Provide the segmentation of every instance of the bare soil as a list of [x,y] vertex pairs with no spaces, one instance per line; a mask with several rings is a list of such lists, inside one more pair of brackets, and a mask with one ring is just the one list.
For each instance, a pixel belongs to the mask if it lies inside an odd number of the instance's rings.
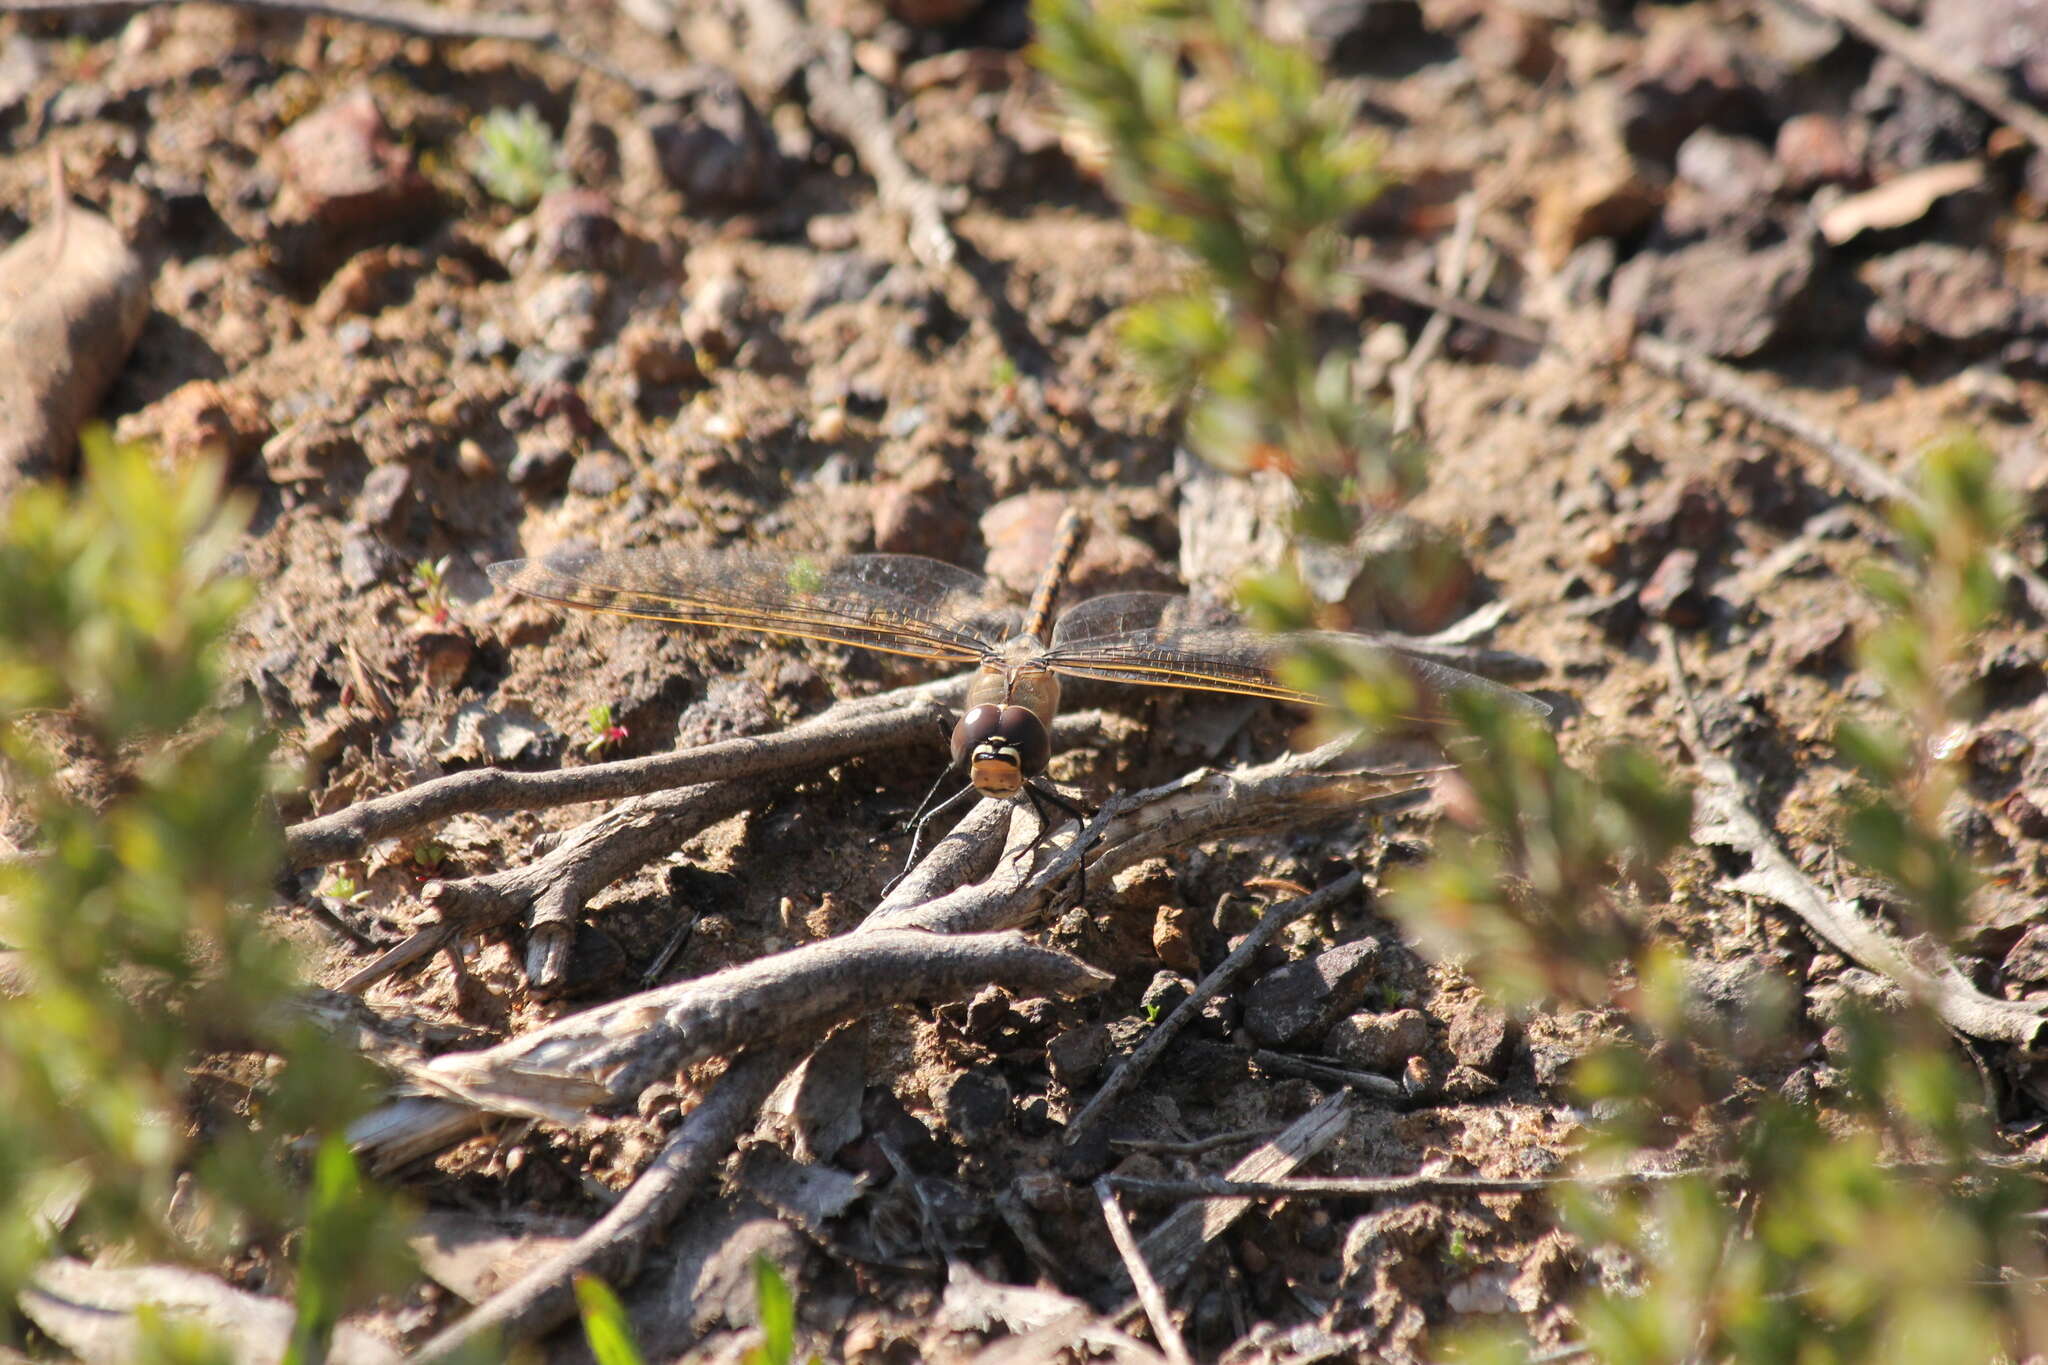
[[[597,706],[620,728],[606,759],[760,731],[925,675],[904,661],[557,612],[493,593],[482,566],[563,545],[742,544],[924,552],[1030,585],[1005,515],[1037,526],[1070,500],[1091,516],[1099,544],[1081,589],[1174,584],[1189,544],[1173,412],[1140,382],[1116,339],[1127,306],[1184,278],[1186,262],[1121,221],[1020,52],[1029,24],[1012,0],[931,25],[855,0],[813,14],[856,35],[912,167],[960,195],[961,273],[934,281],[863,167],[760,74],[731,15],[643,4],[547,7],[570,35],[629,71],[737,76],[746,119],[708,99],[662,105],[564,57],[515,42],[427,40],[348,21],[198,5],[1,19],[0,241],[49,212],[48,149],[60,151],[71,196],[106,213],[150,262],[152,311],[100,414],[174,458],[224,444],[255,510],[242,565],[263,586],[239,658],[305,780],[283,814],[294,821],[494,757],[528,768],[587,762]],[[1842,244],[1813,235],[1827,205],[1917,167],[1986,154],[1988,124],[1863,99],[1878,59],[1852,38],[1802,49],[1766,3],[1693,5],[1371,6],[1391,27],[1334,50],[1399,184],[1356,232],[1357,253],[1425,281],[1467,195],[1496,268],[1486,302],[1546,324],[1567,344],[1539,350],[1461,322],[1418,381],[1432,483],[1408,511],[1461,574],[1425,606],[1356,622],[1431,631],[1493,601],[1507,606],[1493,643],[1537,658],[1568,755],[1630,742],[1688,770],[1646,618],[1675,623],[1715,734],[1755,770],[1794,857],[1830,876],[1847,773],[1829,739],[1844,714],[1877,714],[1853,642],[1877,618],[1855,572],[1892,543],[1881,512],[1814,451],[1626,360],[1629,327],[1669,331],[1746,365],[1759,385],[1909,478],[1914,448],[1960,421],[1983,433],[2029,497],[2043,478],[2044,154],[1993,151],[1981,185]],[[1374,908],[1379,871],[1428,848],[1435,811],[1196,850],[1102,889],[1041,933],[1118,978],[1083,1002],[1020,1002],[998,1035],[971,1028],[963,1002],[890,1010],[859,1034],[861,1134],[829,1160],[870,1183],[829,1221],[775,1214],[740,1157],[623,1288],[651,1359],[722,1359],[750,1340],[747,1257],[765,1249],[788,1269],[817,1351],[853,1361],[969,1358],[986,1339],[938,1315],[947,1255],[996,1280],[1091,1295],[1117,1265],[1087,1182],[1095,1173],[1218,1173],[1242,1148],[1191,1156],[1113,1148],[1086,1170],[1061,1153],[1060,1127],[1102,1079],[1101,1061],[1057,1075],[1047,1051],[1123,1053],[1145,1033],[1161,912],[1186,912],[1204,969],[1270,904],[1350,863],[1367,870],[1367,894],[1292,931],[1265,971],[1361,938],[1382,945],[1370,982],[1340,1014],[1426,1016],[1422,1096],[1402,1107],[1370,1103],[1314,1173],[1544,1175],[1562,1166],[1583,1132],[1565,1074],[1609,1021],[1540,1011],[1485,1048],[1491,1008],[1458,965],[1426,962]],[[662,979],[699,975],[856,924],[907,850],[903,822],[945,760],[932,750],[845,764],[707,832],[592,903],[568,999],[528,992],[516,935],[467,945],[467,984],[440,957],[368,993],[373,1008],[413,1026],[493,1039],[630,990],[685,914],[697,927]],[[1199,1358],[1315,1358],[1308,1323],[1340,1354],[1412,1359],[1445,1326],[1517,1315],[1542,1345],[1571,1339],[1570,1298],[1604,1274],[1533,1195],[1433,1195],[1266,1204],[1217,1241],[1178,1296]],[[1995,870],[1970,968],[1993,995],[2039,992],[2048,960],[2030,948],[2046,864],[2039,623],[2024,615],[1983,649],[1998,753],[1955,821]],[[630,1182],[694,1093],[687,1079],[661,1101],[573,1129],[506,1124],[394,1175],[426,1208],[516,1228],[581,1226]],[[532,841],[594,809],[466,817],[305,878],[273,912],[334,985],[370,958],[316,925],[306,903],[345,875],[369,894],[350,914],[386,939],[419,921],[421,883],[524,861]],[[1301,721],[1281,708],[1127,689],[1095,741],[1063,752],[1051,775],[1090,801],[1191,770],[1283,753]],[[1329,1090],[1255,1067],[1240,1016],[1249,980],[1121,1106],[1112,1136],[1173,1142],[1287,1123]],[[1723,890],[1713,854],[1681,855],[1642,915],[1716,982],[1765,969],[1824,999],[1845,964],[1777,912]],[[491,199],[466,170],[484,113],[529,103],[562,139],[573,189],[528,212]],[[1368,290],[1345,325],[1381,386],[1429,313]],[[364,1319],[393,1342],[416,1344],[463,1311],[453,1273]],[[1833,119],[1849,164],[1801,184],[1781,130],[1798,114]],[[950,1199],[950,1246],[931,1246],[880,1141]],[[1676,268],[1690,300],[1607,305],[1610,284],[1710,244]],[[1755,1084],[1806,1087],[1827,1061],[1818,1013]],[[1994,278],[1951,298],[1873,272],[1928,244],[1957,254],[1897,276],[1954,281],[1963,260]],[[1805,242],[1816,262],[1787,298],[1759,305],[1760,253]],[[2039,1099],[2012,1084],[1999,1117],[2022,1144],[2040,1131]],[[464,707],[517,729],[503,751],[458,726]],[[293,153],[290,131],[338,117],[337,140]],[[1690,137],[1705,127],[1764,156],[1758,165]],[[548,1357],[581,1358],[573,1326],[546,1339]],[[665,172],[660,139],[681,127],[687,152]],[[1060,1258],[1035,1264],[1018,1219]],[[366,90],[371,123],[333,111]],[[338,184],[354,157],[376,184]],[[440,591],[414,567],[446,559]],[[2018,549],[2040,562],[2038,517]]]

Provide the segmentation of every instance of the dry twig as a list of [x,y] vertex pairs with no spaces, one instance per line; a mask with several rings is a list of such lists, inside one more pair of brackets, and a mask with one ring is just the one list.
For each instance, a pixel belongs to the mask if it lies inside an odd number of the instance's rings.
[[[705,1059],[774,1038],[817,1031],[839,1021],[912,1000],[949,998],[998,982],[1025,994],[1078,995],[1101,989],[1113,978],[1071,956],[1036,946],[1019,934],[939,935],[903,930],[863,931],[808,944],[686,982],[638,993],[579,1012],[480,1052],[444,1054],[429,1065],[436,1074],[476,1092],[550,1106],[557,1082],[601,1085],[614,1100],[630,1100],[648,1085]],[[552,1115],[574,1123],[580,1109]]]
[[2009,93],[1996,78],[1983,70],[1960,62],[1912,28],[1889,16],[1868,0],[1800,0],[1805,6],[1845,25],[1870,44],[1892,54],[1924,74],[1956,91],[2023,135],[2039,149],[2048,151],[2048,116]]
[[773,734],[735,738],[687,750],[551,771],[523,772],[485,767],[446,775],[300,823],[285,831],[288,866],[297,869],[361,856],[374,843],[456,815],[494,810],[534,809],[635,796],[688,785],[778,775],[832,765],[857,756],[909,744],[930,744],[933,733],[950,719],[948,707],[964,686],[964,679],[950,679],[835,705],[818,715]]
[[537,1336],[569,1318],[574,1313],[573,1280],[585,1273],[618,1285],[630,1281],[645,1245],[671,1223],[752,1122],[757,1110],[798,1057],[795,1049],[784,1047],[750,1051],[737,1059],[685,1119],[659,1153],[612,1208],[562,1250],[498,1292],[423,1345],[412,1357],[416,1363],[451,1359],[480,1344],[505,1349],[516,1341]]
[[1756,811],[1749,794],[1752,786],[1733,763],[1707,746],[1673,631],[1663,626],[1658,633],[1660,653],[1677,701],[1682,736],[1705,782],[1695,820],[1695,836],[1700,842],[1733,848],[1750,858],[1751,871],[1731,881],[1732,889],[1776,903],[1796,916],[1823,941],[1863,967],[1895,981],[1912,996],[1928,1003],[1950,1027],[1967,1036],[2032,1049],[2040,1043],[2045,1024],[2042,1002],[2003,1001],[1980,993],[1945,951],[1927,941],[1905,944],[1846,904],[1830,899],[1799,870]]
[[1174,1037],[1200,1014],[1203,1004],[1226,988],[1284,928],[1311,914],[1318,913],[1354,894],[1363,884],[1362,875],[1355,870],[1308,896],[1269,907],[1243,941],[1197,985],[1193,993],[1161,1021],[1106,1081],[1068,1125],[1064,1141],[1071,1146],[1085,1138],[1121,1098],[1135,1085]]
[[820,127],[846,142],[873,179],[882,201],[908,221],[908,244],[915,259],[943,278],[959,261],[959,246],[946,219],[961,206],[960,198],[918,175],[904,159],[891,129],[886,95],[880,86],[855,68],[850,40],[845,33],[807,24],[789,0],[743,0],[752,32],[747,46],[755,58],[757,82],[772,91],[781,89],[800,69],[804,77],[807,111]]
[[1163,1292],[1151,1273],[1107,1178],[1097,1178],[1094,1188],[1110,1237],[1118,1252],[1152,1327],[1154,1336],[1168,1360],[1178,1365],[1192,1365],[1186,1346],[1173,1320],[1170,1307]]

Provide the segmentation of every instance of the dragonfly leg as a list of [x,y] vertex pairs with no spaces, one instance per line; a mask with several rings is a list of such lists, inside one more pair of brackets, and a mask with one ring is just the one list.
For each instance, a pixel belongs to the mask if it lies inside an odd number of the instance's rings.
[[[1031,802],[1040,827],[1030,843],[1015,856],[1024,857],[1035,851],[1054,829],[1054,822],[1048,818],[1045,808],[1048,804],[1081,823],[1085,827],[1092,816],[1085,807],[1067,798],[1042,779],[1036,779],[1026,783],[1023,790]],[[1085,858],[1075,863],[1076,898],[1084,902],[1086,898],[1085,863]]]
[[913,826],[913,840],[909,854],[901,871],[885,885],[882,893],[885,897],[898,886],[917,864],[922,848],[927,827],[930,822],[967,797],[978,794],[976,788],[969,784],[934,807],[931,802],[952,771],[950,767],[934,786],[920,810]]

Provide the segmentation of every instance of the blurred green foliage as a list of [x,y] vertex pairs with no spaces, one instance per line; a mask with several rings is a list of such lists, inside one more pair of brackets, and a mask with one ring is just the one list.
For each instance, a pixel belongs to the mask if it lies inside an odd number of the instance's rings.
[[1185,436],[1197,453],[1227,469],[1279,468],[1292,474],[1304,492],[1299,518],[1308,534],[1348,539],[1359,504],[1380,505],[1412,491],[1420,472],[1419,449],[1398,440],[1353,389],[1354,336],[1326,325],[1347,302],[1352,288],[1342,273],[1345,227],[1382,189],[1377,141],[1358,132],[1352,104],[1305,53],[1264,37],[1243,0],[1034,0],[1039,63],[1059,86],[1073,117],[1108,150],[1107,179],[1138,225],[1186,248],[1198,268],[1183,291],[1139,305],[1126,320],[1125,341],[1136,359],[1175,399],[1189,402]]
[[259,919],[282,861],[271,799],[280,782],[267,739],[249,708],[225,704],[221,649],[250,590],[229,568],[247,513],[207,461],[164,474],[140,451],[91,440],[79,492],[38,485],[18,493],[0,528],[0,788],[28,838],[19,856],[0,860],[0,938],[28,989],[0,999],[0,1292],[8,1301],[38,1262],[57,1248],[208,1261],[259,1242],[277,1246],[311,1218],[301,1276],[305,1355],[315,1359],[341,1305],[384,1279],[390,1240],[380,1235],[382,1203],[356,1188],[349,1153],[336,1143],[320,1153],[309,1214],[292,1153],[300,1136],[339,1133],[368,1095],[364,1064],[290,1008],[301,983],[290,955]]
[[575,1279],[574,1288],[587,1344],[597,1365],[641,1365],[644,1360],[632,1333],[630,1321],[622,1304],[610,1287],[594,1276],[580,1275]]
[[530,103],[515,111],[503,108],[490,110],[474,127],[475,142],[466,163],[468,171],[492,197],[518,208],[529,207],[550,191],[567,187],[570,180],[561,168],[558,149],[551,129]]
[[[1833,1013],[1824,1062],[1786,1094],[1760,1086],[1804,1025],[1792,983],[1760,981],[1737,1019],[1705,1007],[1681,947],[1652,934],[1649,908],[1665,895],[1659,866],[1689,839],[1692,800],[1648,754],[1611,750],[1578,771],[1538,723],[1484,695],[1453,695],[1436,733],[1459,764],[1434,858],[1391,879],[1389,903],[1424,949],[1461,960],[1492,994],[1517,1006],[1586,1005],[1611,1024],[1612,1043],[1580,1064],[1575,1083],[1594,1112],[1581,1182],[1558,1202],[1565,1226],[1609,1255],[1609,1288],[1587,1287],[1571,1306],[1584,1335],[1572,1357],[1623,1365],[2024,1359],[2048,1346],[2032,1286],[2044,1276],[2038,1237],[2023,1220],[2032,1186],[1994,1161],[1995,1134],[1976,1078],[1926,1001],[1907,999],[1890,1011],[1850,1002]],[[1136,360],[1189,402],[1189,442],[1227,469],[1284,468],[1302,488],[1304,534],[1340,536],[1417,480],[1415,453],[1387,443],[1347,382],[1352,334],[1332,344],[1327,314],[1343,300],[1335,267],[1346,222],[1377,188],[1370,146],[1309,60],[1260,36],[1237,0],[1036,0],[1042,63],[1106,153],[1110,184],[1140,225],[1188,249],[1197,267],[1185,290],[1134,312],[1127,335]],[[1942,820],[1957,787],[1953,736],[1974,714],[1961,678],[1972,638],[2003,602],[1988,555],[2012,515],[1984,446],[1959,436],[1925,452],[1919,503],[1896,514],[1910,562],[1868,580],[1890,617],[1863,650],[1891,705],[1881,723],[1843,726],[1839,750],[1866,778],[1843,827],[1846,852],[1896,889],[1899,913],[1941,947],[1965,922],[1975,874]],[[1341,719],[1369,726],[1411,721],[1428,709],[1400,671],[1336,646],[1303,648],[1287,680],[1326,696]],[[1313,607],[1299,579],[1280,571],[1245,585],[1254,616],[1273,629],[1310,625]],[[1532,1350],[1516,1332],[1489,1332],[1454,1343],[1462,1359],[1524,1360]],[[1625,1175],[1647,1152],[1670,1153],[1689,1173],[1645,1183]]]

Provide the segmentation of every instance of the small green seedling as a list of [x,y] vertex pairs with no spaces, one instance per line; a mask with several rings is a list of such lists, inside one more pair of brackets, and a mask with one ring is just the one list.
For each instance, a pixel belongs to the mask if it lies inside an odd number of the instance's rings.
[[492,110],[476,124],[477,145],[468,162],[469,171],[490,196],[519,208],[531,206],[549,191],[566,187],[569,181],[561,169],[553,133],[530,103],[513,112],[502,108]]

